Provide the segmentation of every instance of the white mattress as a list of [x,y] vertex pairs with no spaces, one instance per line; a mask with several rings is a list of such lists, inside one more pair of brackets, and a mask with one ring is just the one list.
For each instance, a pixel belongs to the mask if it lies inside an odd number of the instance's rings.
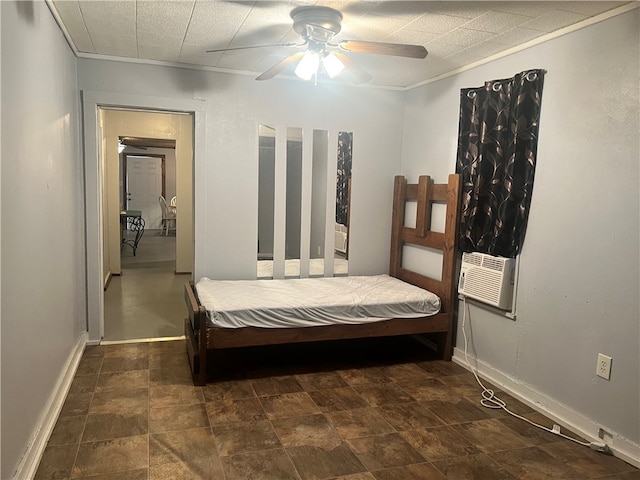
[[[273,260],[259,260],[257,263],[257,275],[258,279],[269,279],[273,277]],[[309,276],[316,277],[324,276],[324,258],[309,259]],[[285,262],[285,277],[291,277],[295,278],[300,276],[300,259],[287,259]],[[341,258],[334,258],[334,276],[346,276],[348,273],[348,260]]]
[[361,276],[271,280],[252,280],[218,281],[203,277],[195,286],[201,304],[206,308],[210,322],[217,327],[238,328],[250,326],[265,328],[279,328],[375,322],[392,318],[413,318],[434,315],[440,311],[440,300],[435,294],[387,275]]

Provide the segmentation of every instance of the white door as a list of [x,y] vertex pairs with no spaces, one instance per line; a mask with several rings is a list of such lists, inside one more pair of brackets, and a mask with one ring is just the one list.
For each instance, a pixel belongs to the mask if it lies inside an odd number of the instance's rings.
[[145,223],[145,229],[160,229],[162,217],[161,208],[159,202],[159,197],[162,191],[162,174],[161,159],[156,157],[127,156],[127,210],[140,210]]

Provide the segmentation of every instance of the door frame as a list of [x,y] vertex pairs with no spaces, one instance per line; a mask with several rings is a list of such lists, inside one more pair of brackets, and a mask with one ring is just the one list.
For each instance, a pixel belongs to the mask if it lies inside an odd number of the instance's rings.
[[84,137],[83,135],[85,176],[86,286],[88,344],[99,344],[104,334],[104,312],[103,229],[102,200],[103,182],[100,160],[101,156],[100,114],[98,110],[102,107],[119,107],[134,110],[143,110],[162,111],[166,113],[190,113],[194,118],[193,163],[193,231],[194,249],[193,266],[197,261],[197,248],[200,230],[204,231],[204,211],[195,207],[204,201],[206,170],[206,101],[164,97],[155,97],[102,91],[82,90],[82,100]]

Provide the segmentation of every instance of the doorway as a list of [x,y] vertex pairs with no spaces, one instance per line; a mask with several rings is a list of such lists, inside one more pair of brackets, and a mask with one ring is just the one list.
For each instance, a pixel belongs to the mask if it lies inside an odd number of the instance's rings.
[[[103,310],[104,314],[103,341],[114,342],[155,338],[172,338],[184,335],[182,287],[187,278],[178,273],[192,273],[192,263],[179,263],[181,238],[183,246],[192,244],[193,233],[189,215],[193,208],[193,182],[180,184],[180,175],[192,179],[193,159],[193,116],[180,113],[100,108],[103,175],[102,183],[103,199],[102,223],[105,243],[103,264],[109,273],[109,280],[105,286]],[[163,218],[160,197],[176,197],[174,229],[162,233]],[[132,227],[137,225],[130,219],[141,219],[144,229],[135,231],[136,242],[130,241]],[[181,214],[187,214],[184,222]]]

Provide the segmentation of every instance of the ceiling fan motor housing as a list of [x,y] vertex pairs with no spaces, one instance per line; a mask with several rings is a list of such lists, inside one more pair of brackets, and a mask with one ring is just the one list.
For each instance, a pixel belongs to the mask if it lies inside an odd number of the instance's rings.
[[291,17],[293,20],[293,29],[305,39],[320,43],[326,43],[334,36],[340,32],[341,26],[342,14],[338,11],[329,7],[309,6],[302,6],[294,9],[291,13]]

